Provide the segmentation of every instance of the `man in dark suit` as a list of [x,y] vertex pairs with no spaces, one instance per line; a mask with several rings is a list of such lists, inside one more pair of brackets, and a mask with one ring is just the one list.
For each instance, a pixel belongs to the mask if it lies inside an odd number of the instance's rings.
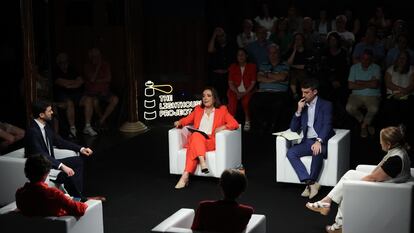
[[[61,159],[55,159],[54,147],[61,149],[66,149],[81,153],[86,156],[90,156],[93,152],[90,148],[80,146],[64,139],[55,133],[49,123],[52,119],[53,112],[51,104],[45,101],[35,101],[32,106],[32,113],[34,118],[26,132],[25,139],[25,155],[26,157],[37,154],[42,154],[47,155],[47,159],[52,163],[52,168],[63,171],[58,176],[56,182],[60,183],[64,183],[66,189],[70,195],[79,198],[84,202],[88,199],[82,195],[83,187],[83,161],[82,157],[78,156],[69,157]],[[94,197],[90,199],[98,199],[102,200],[102,197]]]
[[[300,181],[305,183],[306,187],[301,196],[312,198],[318,193],[320,186],[317,182],[323,163],[323,159],[327,157],[327,142],[334,134],[332,126],[332,105],[330,102],[318,97],[318,88],[319,84],[316,79],[305,79],[302,83],[301,88],[303,97],[298,103],[297,111],[295,113],[291,121],[290,130],[296,132],[303,131],[303,138],[300,144],[295,145],[288,150],[287,156]],[[303,156],[312,156],[310,175],[300,159]]]

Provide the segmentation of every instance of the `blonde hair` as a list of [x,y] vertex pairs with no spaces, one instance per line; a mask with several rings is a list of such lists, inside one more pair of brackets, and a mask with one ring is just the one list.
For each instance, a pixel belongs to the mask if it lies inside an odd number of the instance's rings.
[[406,143],[405,138],[405,131],[403,126],[396,127],[392,126],[384,128],[380,131],[380,139],[384,141],[385,142],[390,144],[391,148],[394,148],[400,146],[406,149],[410,148],[408,144]]

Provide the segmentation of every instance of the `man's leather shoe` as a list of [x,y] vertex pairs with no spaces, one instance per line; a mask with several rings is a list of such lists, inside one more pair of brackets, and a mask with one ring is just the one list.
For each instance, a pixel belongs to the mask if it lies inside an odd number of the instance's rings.
[[319,185],[316,181],[314,184],[309,185],[310,192],[309,197],[309,199],[311,199],[318,194],[318,192],[320,188],[320,183]]
[[307,185],[305,189],[302,193],[301,196],[304,197],[309,197],[310,193],[310,187]]

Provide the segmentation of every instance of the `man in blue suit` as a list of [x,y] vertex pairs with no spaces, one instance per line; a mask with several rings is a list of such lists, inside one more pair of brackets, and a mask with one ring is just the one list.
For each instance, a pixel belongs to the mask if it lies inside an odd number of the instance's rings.
[[[47,155],[47,159],[52,162],[52,168],[63,171],[58,175],[57,182],[60,183],[64,183],[66,189],[71,196],[81,199],[81,201],[86,201],[86,197],[84,197],[82,193],[83,187],[83,160],[80,156],[69,157],[61,159],[56,159],[53,148],[66,149],[81,153],[86,156],[90,156],[93,152],[90,148],[80,146],[76,144],[66,140],[55,134],[51,126],[48,124],[52,119],[53,112],[51,104],[45,101],[37,101],[33,103],[32,108],[33,119],[29,128],[26,132],[25,139],[25,155],[26,157],[37,154]],[[104,197],[92,197],[88,199],[95,199],[104,200]]]
[[[327,142],[334,134],[332,126],[332,105],[330,102],[318,97],[318,88],[319,84],[316,79],[306,79],[301,83],[302,97],[303,97],[298,103],[297,111],[295,113],[291,121],[290,128],[291,131],[298,132],[303,131],[303,138],[300,144],[295,145],[288,150],[287,156],[300,181],[305,183],[306,187],[301,196],[312,198],[318,193],[320,186],[317,182],[323,163],[323,159],[327,157]],[[310,175],[300,159],[303,156],[312,156]]]

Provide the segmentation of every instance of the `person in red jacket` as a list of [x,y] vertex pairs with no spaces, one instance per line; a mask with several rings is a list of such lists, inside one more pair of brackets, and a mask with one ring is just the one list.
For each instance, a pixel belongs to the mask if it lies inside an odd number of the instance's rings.
[[235,169],[226,169],[221,176],[219,185],[224,196],[224,200],[210,201],[201,201],[195,215],[191,229],[195,230],[213,232],[231,233],[242,232],[246,227],[254,211],[252,207],[245,205],[239,204],[235,201],[245,190],[247,186],[247,180],[244,174]]
[[80,216],[84,215],[88,205],[84,203],[72,200],[69,196],[67,196],[59,189],[48,186],[45,182],[51,168],[51,162],[41,154],[37,154],[27,158],[24,169],[26,177],[30,180],[24,186],[18,189],[15,196],[17,207],[24,216],[62,216],[67,215]]
[[228,100],[228,109],[230,113],[234,116],[236,115],[238,101],[242,101],[241,102],[245,116],[244,131],[250,131],[250,121],[249,104],[256,82],[256,76],[257,72],[255,63],[247,63],[247,53],[245,49],[239,48],[237,52],[237,62],[230,65],[229,70],[229,75],[228,80],[229,88],[227,92]]
[[202,173],[209,173],[205,160],[205,155],[207,151],[215,150],[215,134],[225,129],[232,130],[237,129],[239,125],[232,115],[230,114],[225,106],[221,104],[216,90],[211,87],[206,87],[203,91],[201,105],[196,106],[192,112],[187,116],[179,120],[174,122],[174,126],[178,128],[188,125],[193,125],[193,128],[203,132],[208,135],[207,139],[202,133],[196,132],[192,133],[189,137],[188,140],[186,156],[186,163],[184,172],[175,187],[177,190],[185,187],[188,185],[189,175],[195,172],[198,163],[200,163]]

